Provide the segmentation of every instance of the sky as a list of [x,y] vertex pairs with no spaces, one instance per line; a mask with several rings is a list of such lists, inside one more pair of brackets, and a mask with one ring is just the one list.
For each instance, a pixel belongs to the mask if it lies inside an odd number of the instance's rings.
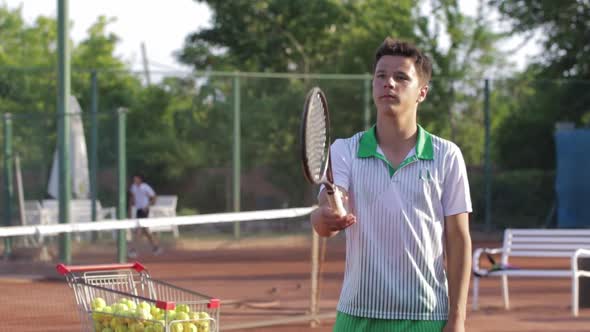
[[[143,66],[142,62],[141,43],[145,43],[147,56],[151,70],[189,70],[175,60],[173,53],[181,49],[184,43],[184,39],[188,34],[206,26],[209,22],[211,14],[207,6],[192,0],[69,0],[69,17],[73,24],[70,30],[70,36],[77,44],[87,36],[87,30],[97,19],[101,15],[116,18],[116,22],[109,24],[107,31],[115,33],[120,39],[116,49],[115,54],[120,56],[127,62],[131,64],[133,69],[141,70]],[[0,0],[0,3],[4,2],[10,9],[22,6],[22,11],[25,21],[32,24],[37,17],[41,15],[52,17],[57,17],[57,0]]]
[[[186,36],[190,33],[210,25],[211,12],[205,4],[189,0],[69,0],[69,16],[74,25],[70,31],[71,38],[76,42],[80,42],[86,35],[86,31],[96,20],[98,16],[103,15],[117,18],[116,22],[109,24],[108,31],[116,34],[121,39],[114,53],[129,63],[134,70],[142,70],[143,66],[142,62],[141,43],[145,43],[150,70],[155,71],[176,70],[189,72],[189,68],[178,63],[173,54],[182,48]],[[10,8],[22,7],[23,15],[27,23],[33,23],[36,17],[41,15],[55,17],[57,12],[57,0],[0,0]],[[538,48],[534,41],[529,41],[519,52],[512,53],[511,60],[515,62],[518,70],[524,68],[528,58],[538,53]],[[463,12],[475,15],[477,1],[469,0],[460,0],[460,5]],[[513,38],[500,47],[506,50],[511,50],[523,40],[517,38]]]

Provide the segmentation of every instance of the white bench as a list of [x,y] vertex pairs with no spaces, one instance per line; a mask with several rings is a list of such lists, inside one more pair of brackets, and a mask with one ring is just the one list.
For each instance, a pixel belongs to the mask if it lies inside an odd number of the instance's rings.
[[[92,217],[92,201],[89,199],[72,199],[70,202],[70,220],[75,223],[84,222],[88,222],[92,220],[91,215]],[[51,223],[58,223],[59,215],[59,201],[54,199],[44,199],[42,202],[43,208],[50,214]],[[116,219],[116,213],[114,207],[103,208],[100,201],[96,200],[96,204],[97,220]]]
[[[47,225],[52,223],[52,217],[53,215],[50,210],[42,207],[40,202],[36,200],[24,200],[24,215],[23,226],[28,226]],[[27,247],[36,247],[41,245],[41,237],[37,236],[26,236],[23,240],[23,244]]]
[[[505,229],[502,248],[479,248],[475,250],[473,257],[473,311],[478,309],[479,282],[480,276],[493,277],[501,277],[502,292],[505,309],[509,309],[508,277],[555,277],[572,278],[572,303],[572,314],[577,317],[579,305],[578,299],[579,277],[590,277],[590,271],[580,270],[578,266],[578,257],[590,257],[590,229]],[[479,262],[481,254],[501,255],[500,262],[502,266],[508,266],[510,257],[561,258],[568,258],[572,261],[569,269],[550,269],[528,268],[503,269],[490,271],[480,268]]]
[[[90,222],[92,219],[92,199],[70,199],[70,222],[75,223]],[[59,200],[53,199],[44,199],[42,202],[42,209],[47,214],[48,224],[59,224]],[[116,209],[113,207],[102,207],[100,201],[96,199],[96,210],[97,220],[116,219]],[[75,233],[76,240],[79,241],[83,238],[88,239],[89,234],[85,234]]]
[[[155,218],[174,217],[176,216],[176,212],[178,196],[174,195],[157,195],[155,200],[154,205],[150,206],[148,218]],[[173,225],[169,226],[164,226],[150,227],[150,231],[157,232],[167,231],[171,231],[174,237],[177,238],[179,237],[179,231],[177,225]],[[133,209],[133,216],[137,215],[135,209]]]
[[178,198],[176,195],[158,195],[155,200],[154,205],[150,206],[149,216],[150,218],[167,217],[175,217],[176,215],[177,202]]
[[51,223],[51,212],[47,208],[43,208],[40,202],[36,200],[24,200],[25,220],[25,225],[46,225]]

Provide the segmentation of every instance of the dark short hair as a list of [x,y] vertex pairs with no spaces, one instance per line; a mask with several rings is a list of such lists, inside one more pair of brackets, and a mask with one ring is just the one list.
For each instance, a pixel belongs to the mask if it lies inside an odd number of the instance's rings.
[[134,173],[133,177],[138,177],[143,183],[145,178],[144,175],[141,173]]
[[426,84],[430,81],[432,74],[432,64],[430,59],[420,50],[413,44],[408,42],[392,39],[394,38],[387,37],[376,51],[373,67],[374,72],[377,64],[381,57],[386,55],[407,57],[414,59],[414,64],[420,79]]

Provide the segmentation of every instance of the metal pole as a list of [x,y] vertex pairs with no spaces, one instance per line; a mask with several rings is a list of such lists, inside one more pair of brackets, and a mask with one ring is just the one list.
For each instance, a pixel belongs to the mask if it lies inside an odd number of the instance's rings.
[[151,80],[150,76],[148,60],[147,55],[146,47],[144,42],[142,42],[141,45],[142,58],[144,73],[146,80],[147,85],[150,86],[151,84]]
[[[59,168],[59,222],[65,224],[70,223],[70,210],[71,188],[69,151],[70,145],[70,128],[69,109],[70,87],[70,58],[68,18],[68,0],[58,0],[58,93],[57,110],[58,114]],[[67,264],[71,264],[71,237],[70,233],[62,233],[60,236],[59,246],[60,260]]]
[[[240,189],[241,182],[240,147],[241,142],[240,123],[241,122],[240,117],[240,76],[236,73],[233,80],[234,104],[234,118],[233,125],[234,123],[233,144],[233,212],[240,212]],[[240,222],[234,222],[234,239],[240,239]]]
[[371,105],[370,107],[371,99],[371,79],[369,74],[367,74],[368,76],[364,81],[364,126],[365,130],[369,129],[369,128],[371,124]]
[[[12,212],[12,205],[14,193],[13,184],[13,159],[12,136],[12,117],[10,113],[6,113],[3,118],[4,122],[4,210],[4,226],[11,226]],[[12,238],[8,237],[4,237],[4,258],[6,259],[12,254]]]
[[485,79],[484,92],[484,115],[485,137],[485,176],[485,229],[489,231],[492,227],[491,217],[492,219],[492,174],[490,152],[490,145],[491,141],[490,134],[490,94],[489,79]]
[[[93,70],[91,74],[91,135],[90,158],[90,183],[91,205],[91,221],[97,221],[97,183],[98,161],[97,149],[98,139],[98,125],[97,121],[98,103],[97,71]],[[98,236],[97,232],[92,232],[92,241],[94,242],[97,240]]]
[[16,176],[16,188],[18,205],[20,220],[20,224],[24,226],[26,225],[26,213],[24,205],[24,194],[22,176],[19,154],[14,154],[14,165]]
[[[127,108],[119,108],[117,112],[118,120],[118,131],[117,138],[118,146],[117,150],[118,170],[118,194],[117,217],[119,219],[127,219],[127,188],[126,179],[127,175],[126,154],[126,120]],[[123,229],[118,232],[118,236],[117,240],[118,244],[118,261],[123,264],[127,259],[127,253],[126,230]]]

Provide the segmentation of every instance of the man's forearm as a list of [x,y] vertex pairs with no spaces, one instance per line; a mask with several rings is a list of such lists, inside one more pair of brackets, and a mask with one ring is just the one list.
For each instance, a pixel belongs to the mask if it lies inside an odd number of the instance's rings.
[[449,288],[449,320],[454,319],[464,320],[466,316],[466,309],[469,285],[471,269],[471,240],[468,232],[459,236],[454,236],[451,240],[447,242],[447,251],[448,267],[447,271]]

